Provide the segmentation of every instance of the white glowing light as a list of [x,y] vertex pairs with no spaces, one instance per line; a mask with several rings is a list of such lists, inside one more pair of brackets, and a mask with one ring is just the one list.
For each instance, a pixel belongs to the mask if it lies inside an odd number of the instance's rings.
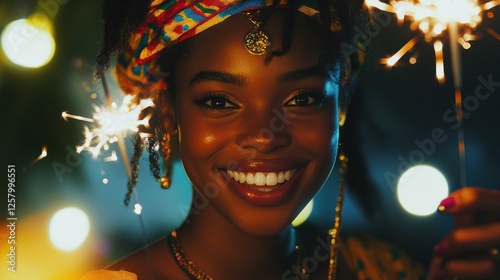
[[[378,9],[396,14],[400,18],[409,18],[415,23],[413,27],[417,27],[428,36],[437,36],[445,29],[448,24],[455,22],[471,28],[475,28],[482,21],[481,14],[484,11],[492,8],[499,4],[498,1],[491,1],[481,7],[476,0],[429,0],[411,1],[407,0],[391,1],[390,5],[377,0],[366,1],[367,5]],[[437,30],[437,32],[432,32],[433,30]],[[431,33],[426,33],[430,31]]]
[[54,214],[50,221],[49,228],[49,236],[52,243],[55,247],[62,251],[73,251],[79,247],[86,239],[88,235],[90,227],[88,216],[80,209],[72,207],[68,207],[60,210]]
[[117,161],[118,157],[117,159],[116,151],[112,151],[110,156],[109,157],[105,157],[103,160],[106,162]]
[[[62,116],[65,119],[70,118],[95,124],[92,128],[85,126],[84,131],[85,138],[84,143],[76,148],[77,153],[84,151],[89,151],[95,159],[102,150],[109,150],[109,144],[116,143],[120,137],[123,137],[129,133],[138,132],[139,126],[143,126],[148,127],[151,114],[141,117],[142,111],[149,107],[154,107],[153,99],[141,99],[138,104],[133,102],[133,97],[126,94],[120,106],[113,102],[110,107],[102,107],[94,106],[94,113],[92,118],[87,118],[69,114],[63,111]],[[116,154],[113,154],[105,160],[116,160]]]
[[48,155],[47,148],[47,146],[43,146],[42,149],[41,153],[37,158],[33,159],[29,165],[24,169],[28,169],[26,168],[30,167],[39,161],[44,158]]
[[425,165],[419,165],[408,169],[399,179],[397,187],[397,195],[400,203],[405,210],[412,214],[420,216],[425,216],[434,213],[442,200],[448,196],[449,189],[448,184],[445,178],[440,171],[433,167]]
[[314,203],[312,199],[302,210],[293,221],[292,224],[295,227],[299,226],[307,220],[312,212],[314,205]]
[[34,68],[40,67],[48,63],[52,58],[55,52],[55,41],[52,35],[47,28],[44,28],[34,24],[32,20],[23,19],[19,19],[8,24],[4,29],[1,36],[1,43],[3,51],[10,61],[14,63],[25,67]]
[[137,202],[134,206],[134,213],[138,215],[140,215],[142,212],[142,206],[138,203]]
[[443,58],[443,45],[441,41],[437,39],[434,44],[434,48],[436,63],[435,62],[436,68],[436,77],[439,83],[444,83],[445,79],[444,65]]

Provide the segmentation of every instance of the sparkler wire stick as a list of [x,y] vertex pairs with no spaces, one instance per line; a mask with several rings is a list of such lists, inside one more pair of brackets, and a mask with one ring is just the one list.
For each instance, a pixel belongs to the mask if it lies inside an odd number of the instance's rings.
[[[117,143],[127,175],[128,179],[131,180],[132,178],[132,171],[130,165],[128,161],[128,155],[125,140],[123,135],[117,135]],[[138,217],[146,249],[148,260],[149,265],[150,263],[150,275],[154,278],[151,265],[152,260],[149,248],[147,245],[147,234],[145,224],[141,212],[135,212]],[[105,77],[105,73],[103,67],[98,67],[98,75],[100,76],[106,98],[106,100],[110,110],[113,110],[112,101]],[[132,193],[134,202],[134,207],[141,205],[138,198],[135,188]],[[141,210],[142,212],[142,205]]]
[[466,174],[465,142],[464,139],[463,116],[462,91],[462,77],[461,58],[459,45],[458,40],[459,36],[458,32],[458,23],[455,21],[453,21],[448,24],[449,39],[450,43],[451,61],[453,78],[453,82],[455,90],[455,105],[456,115],[457,121],[459,125],[457,133],[458,139],[459,160],[460,168],[460,179],[461,187],[465,187],[467,185]]

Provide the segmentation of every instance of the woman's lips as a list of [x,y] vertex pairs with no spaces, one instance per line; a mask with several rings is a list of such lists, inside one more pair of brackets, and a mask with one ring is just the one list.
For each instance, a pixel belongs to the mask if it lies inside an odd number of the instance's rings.
[[278,164],[275,162],[253,162],[244,166],[239,165],[239,170],[221,170],[225,178],[228,177],[227,184],[237,195],[246,201],[256,206],[273,206],[284,202],[296,191],[303,169],[299,168],[297,164],[293,168],[289,162],[282,164]]

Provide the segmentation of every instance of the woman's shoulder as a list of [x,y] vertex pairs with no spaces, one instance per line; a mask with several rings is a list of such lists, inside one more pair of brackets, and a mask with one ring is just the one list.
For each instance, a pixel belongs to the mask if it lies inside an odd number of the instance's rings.
[[184,279],[185,275],[177,266],[170,252],[169,246],[166,238],[162,238],[148,246],[140,249],[125,257],[113,263],[102,270],[91,271],[84,276],[81,280],[97,280],[112,279],[128,280],[173,279]]

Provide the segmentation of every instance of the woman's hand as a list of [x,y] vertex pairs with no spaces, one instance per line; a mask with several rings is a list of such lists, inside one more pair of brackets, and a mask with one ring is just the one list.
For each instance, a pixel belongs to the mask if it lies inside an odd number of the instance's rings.
[[454,224],[451,231],[434,249],[434,256],[427,279],[448,279],[452,280],[479,279],[489,279],[500,280],[500,191],[474,187],[467,187],[454,192],[447,198],[442,201],[439,207],[439,211],[445,214],[454,216]]

